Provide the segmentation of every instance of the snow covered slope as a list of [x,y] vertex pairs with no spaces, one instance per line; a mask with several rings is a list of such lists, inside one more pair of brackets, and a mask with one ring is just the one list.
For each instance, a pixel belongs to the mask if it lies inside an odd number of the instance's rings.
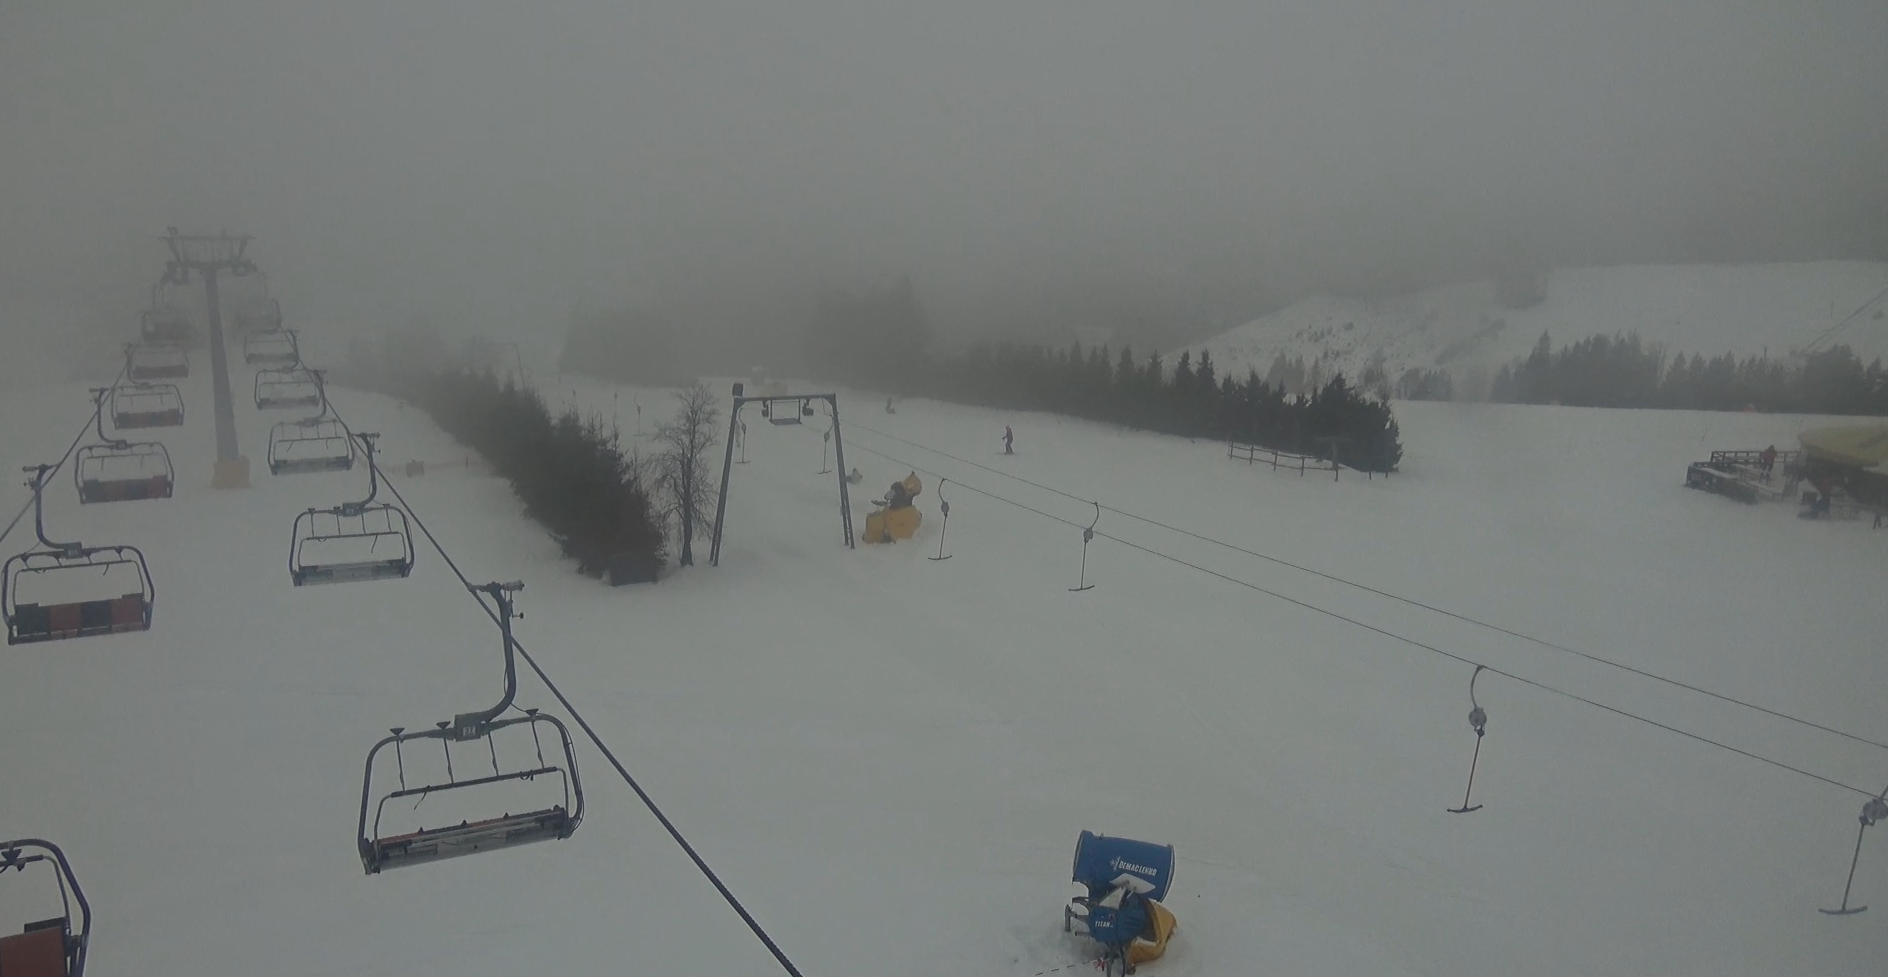
[[[1108,512],[1096,529],[1224,577],[1100,537],[1087,554],[1092,592],[1070,593],[1092,507],[1056,489],[1880,739],[1886,610],[1878,597],[1884,537],[1683,490],[1681,465],[1707,449],[1782,442],[1812,418],[1420,404],[1402,408],[1410,461],[1394,480],[1323,482],[1229,462],[1221,447],[1042,416],[989,411],[844,393],[846,466],[863,470],[853,507],[918,466],[926,524],[911,544],[845,550],[817,423],[778,429],[749,416],[748,461],[734,472],[722,566],[679,570],[657,585],[612,590],[575,576],[498,480],[444,469],[406,479],[398,462],[461,454],[422,415],[378,396],[339,390],[340,410],[358,429],[379,431],[397,484],[474,580],[524,578],[522,642],[807,975],[1022,976],[1081,964],[1084,944],[1061,933],[1059,911],[1075,836],[1084,828],[1176,844],[1178,939],[1147,977],[1268,974],[1596,975],[1880,974],[1881,918],[1818,916],[1839,897],[1862,796],[1493,675],[1477,687],[1491,718],[1470,816],[1443,813],[1460,802],[1470,749],[1466,664],[1226,580],[1230,578],[1840,780],[1879,788],[1885,752],[1661,685]],[[0,649],[0,835],[46,835],[67,847],[97,910],[94,975],[771,974],[779,970],[587,741],[579,744],[590,814],[573,839],[364,877],[353,848],[362,760],[387,727],[437,721],[497,697],[496,633],[426,544],[404,581],[294,589],[284,565],[294,513],[360,495],[358,472],[258,479],[250,491],[212,493],[208,380],[189,379],[190,426],[169,437],[182,480],[175,500],[80,508],[63,479],[48,511],[54,536],[144,546],[158,582],[151,633]],[[80,387],[0,393],[0,456],[10,465],[57,456],[86,408]],[[1888,901],[1888,847],[1878,835],[1864,848],[1856,902]],[[257,460],[270,417],[241,408],[239,430]],[[528,675],[518,703],[568,713]],[[0,880],[0,923],[25,897],[12,877]],[[939,563],[939,476],[953,510]],[[608,412],[609,388],[578,386],[582,403]],[[1002,424],[1015,424],[1019,455],[999,455]],[[639,392],[651,427],[662,396]]]
[[[1728,351],[1739,355],[1782,354],[1810,343],[1888,287],[1888,265],[1854,261],[1741,266],[1629,266],[1559,270],[1547,277],[1544,302],[1524,310],[1503,309],[1486,281],[1446,286],[1375,302],[1330,296],[1312,298],[1191,347],[1196,360],[1202,348],[1210,351],[1222,374],[1244,375],[1249,366],[1264,376],[1277,354],[1324,362],[1326,376],[1334,368],[1356,378],[1380,351],[1391,377],[1411,367],[1447,367],[1460,384],[1479,371],[1487,376],[1528,351],[1545,331],[1560,345],[1593,335],[1634,332],[1671,350],[1714,356]],[[1888,320],[1867,313],[1849,322],[1833,339],[1853,346],[1865,358],[1888,354]]]

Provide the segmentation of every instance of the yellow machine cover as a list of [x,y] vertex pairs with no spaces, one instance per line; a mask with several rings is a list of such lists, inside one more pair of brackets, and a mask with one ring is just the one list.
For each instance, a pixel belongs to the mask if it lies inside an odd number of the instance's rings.
[[1888,426],[1876,425],[1867,427],[1824,428],[1803,432],[1799,438],[1806,456],[1813,460],[1820,460],[1853,467],[1868,468],[1888,462]]
[[1137,938],[1129,947],[1127,958],[1129,967],[1157,959],[1163,955],[1171,938],[1177,927],[1177,921],[1173,913],[1158,902],[1147,899],[1147,904],[1152,911],[1151,926],[1154,935],[1151,939],[1146,937]]

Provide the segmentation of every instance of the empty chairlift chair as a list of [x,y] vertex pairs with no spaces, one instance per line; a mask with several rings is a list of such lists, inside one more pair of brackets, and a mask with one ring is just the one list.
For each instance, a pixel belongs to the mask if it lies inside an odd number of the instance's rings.
[[[569,837],[583,820],[583,796],[568,728],[559,720],[530,708],[508,718],[498,718],[513,707],[516,677],[511,626],[514,593],[522,589],[522,583],[474,585],[497,602],[505,662],[505,691],[498,705],[417,731],[397,727],[370,750],[364,775],[357,846],[366,873],[375,875],[383,870]],[[420,799],[430,800],[434,808],[446,807],[447,823],[386,830],[383,825],[388,814],[412,815]],[[406,753],[417,741],[438,741],[444,762],[433,768],[429,750]],[[482,809],[454,805],[481,801],[500,804],[493,816],[450,819],[462,813],[483,814]],[[493,798],[522,799],[526,810],[516,814]],[[393,746],[393,763],[386,763],[382,751]],[[453,760],[455,743],[460,757],[457,770]],[[427,775],[426,769],[435,769],[441,776]],[[562,790],[545,787],[554,780]]]
[[188,377],[190,370],[187,350],[179,346],[159,345],[140,343],[127,346],[127,377],[134,381],[178,379]]
[[[236,329],[247,336],[274,332],[281,329],[282,317],[279,302],[266,296],[257,296],[238,307],[235,314]],[[248,343],[245,339],[245,354],[247,359]]]
[[323,397],[320,382],[311,370],[299,367],[278,369],[263,369],[256,374],[254,389],[254,400],[257,409],[291,409],[320,407]]
[[172,497],[174,488],[174,470],[165,445],[155,442],[133,442],[107,437],[103,431],[103,420],[109,387],[93,390],[96,401],[95,425],[100,443],[80,447],[74,459],[74,477],[80,502],[86,504]]
[[298,347],[293,330],[270,330],[250,333],[244,337],[243,347],[244,360],[247,365],[263,367],[292,367],[300,362]]
[[815,416],[810,400],[800,400],[797,407],[790,401],[781,402],[771,401],[762,401],[762,416],[775,426],[803,424],[803,417]]
[[272,427],[268,456],[269,469],[273,475],[298,474],[350,470],[356,458],[352,435],[340,420],[330,417],[315,417],[292,421],[281,422]]
[[117,385],[109,390],[108,407],[114,426],[122,430],[179,426],[184,423],[185,415],[184,403],[180,390],[173,384],[130,383]]
[[43,489],[53,466],[39,465],[25,469],[35,475],[29,484],[34,490],[35,528],[40,548],[15,555],[0,568],[0,612],[4,615],[9,645],[148,630],[152,620],[154,589],[143,553],[132,546],[89,547],[77,542],[59,543],[47,540],[43,524]]
[[195,343],[197,336],[194,324],[180,308],[166,304],[159,304],[141,314],[140,335],[143,342],[152,345],[188,346]]
[[363,447],[370,476],[370,490],[366,499],[326,509],[307,509],[296,518],[289,566],[295,586],[402,578],[409,575],[416,560],[407,514],[397,506],[377,502],[378,471],[374,461],[374,433],[353,434]]
[[[0,842],[0,885],[10,873],[23,878],[42,875],[41,868],[50,868],[56,881],[59,915],[21,921],[15,933],[15,920],[0,920],[0,975],[7,977],[83,977],[91,927],[91,908],[64,853],[53,843],[33,838]],[[2,905],[18,905],[25,901],[7,900]]]
[[277,423],[271,430],[268,457],[271,473],[277,475],[346,470],[351,469],[355,458],[354,440],[347,427],[331,413],[325,395],[325,384],[321,371],[311,370],[320,398],[320,410],[310,417]]

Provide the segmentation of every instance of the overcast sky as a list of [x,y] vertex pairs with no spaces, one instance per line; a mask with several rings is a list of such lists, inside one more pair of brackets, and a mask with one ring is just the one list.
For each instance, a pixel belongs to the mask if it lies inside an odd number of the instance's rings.
[[417,309],[491,331],[563,324],[572,308],[655,300],[679,290],[911,274],[928,299],[965,309],[1025,282],[1147,281],[1216,295],[1452,276],[1508,253],[1595,262],[1684,257],[1859,256],[1888,248],[1888,1],[1874,0],[1335,0],[1149,3],[1108,0],[0,0],[0,294],[42,303],[137,303],[161,267],[163,227],[246,229],[290,308],[352,326]]

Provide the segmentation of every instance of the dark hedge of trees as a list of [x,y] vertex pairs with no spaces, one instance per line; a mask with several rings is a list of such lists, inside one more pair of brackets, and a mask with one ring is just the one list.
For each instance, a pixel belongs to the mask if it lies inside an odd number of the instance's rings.
[[1365,397],[1339,374],[1306,396],[1289,396],[1250,370],[1245,378],[1219,377],[1207,351],[1196,365],[1185,352],[1169,371],[1158,352],[1138,363],[1129,348],[1114,355],[1106,345],[1085,350],[1078,342],[1066,349],[1010,344],[974,347],[960,356],[937,359],[910,385],[913,394],[985,406],[1053,412],[1169,434],[1253,443],[1284,451],[1329,456],[1334,438],[1337,459],[1346,466],[1377,471],[1392,471],[1402,458],[1399,431],[1388,404]]
[[1545,333],[1528,356],[1502,368],[1494,382],[1489,399],[1504,402],[1589,406],[1835,414],[1844,415],[1888,415],[1888,375],[1879,359],[1865,366],[1850,347],[1839,345],[1792,361],[1756,356],[1740,360],[1728,353],[1710,359],[1680,354],[1669,357],[1660,345],[1644,342],[1637,334],[1597,335],[1556,349]]
[[[1170,370],[1157,354],[1141,365],[1125,348],[1118,357],[1105,347],[1056,349],[1034,344],[980,344],[963,353],[939,354],[928,350],[934,327],[909,278],[884,288],[859,291],[830,290],[815,298],[801,324],[803,376],[847,385],[993,407],[1047,411],[1178,435],[1243,441],[1287,451],[1328,456],[1334,438],[1339,462],[1387,472],[1401,461],[1400,435],[1387,403],[1367,396],[1341,376],[1321,376],[1300,361],[1268,379],[1219,377],[1206,353],[1196,366],[1186,353]],[[563,355],[565,369],[634,382],[636,363],[667,366],[668,352],[659,323],[629,320],[620,315],[574,323]]]
[[823,379],[980,406],[1052,412],[1170,434],[1247,442],[1283,450],[1326,456],[1335,444],[1338,461],[1356,468],[1391,471],[1401,459],[1399,433],[1388,404],[1365,397],[1339,375],[1300,396],[1288,396],[1280,385],[1263,382],[1254,372],[1243,379],[1218,376],[1207,352],[1196,365],[1185,352],[1170,370],[1157,352],[1141,364],[1126,347],[1117,356],[1106,346],[1085,349],[1078,342],[1063,350],[1034,344],[979,344],[962,353],[941,355],[924,352],[933,328],[908,279],[876,293],[828,296],[815,309],[805,329],[812,371]]
[[554,418],[536,391],[502,382],[489,373],[443,372],[408,381],[399,392],[424,409],[442,429],[477,452],[511,483],[531,518],[545,526],[584,575],[602,576],[613,559],[634,558],[642,565],[660,568],[666,556],[663,529],[637,469],[622,453],[616,431],[597,417],[582,417],[572,409]]

